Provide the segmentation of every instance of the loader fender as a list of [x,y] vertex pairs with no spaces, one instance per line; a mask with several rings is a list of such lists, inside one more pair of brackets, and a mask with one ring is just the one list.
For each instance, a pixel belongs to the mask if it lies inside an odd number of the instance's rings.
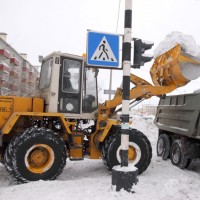
[[99,142],[103,142],[109,133],[113,125],[117,125],[121,123],[117,120],[109,120],[109,121],[105,127],[105,128],[102,133],[100,137],[99,138]]

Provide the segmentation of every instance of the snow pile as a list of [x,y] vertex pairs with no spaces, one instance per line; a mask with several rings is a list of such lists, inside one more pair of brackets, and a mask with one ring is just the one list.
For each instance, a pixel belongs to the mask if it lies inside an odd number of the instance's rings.
[[169,34],[168,34],[163,41],[159,43],[158,47],[154,50],[154,56],[155,58],[167,51],[174,47],[175,45],[180,44],[185,52],[197,57],[200,57],[200,45],[198,45],[193,37],[193,36],[181,33],[182,32],[173,32]]

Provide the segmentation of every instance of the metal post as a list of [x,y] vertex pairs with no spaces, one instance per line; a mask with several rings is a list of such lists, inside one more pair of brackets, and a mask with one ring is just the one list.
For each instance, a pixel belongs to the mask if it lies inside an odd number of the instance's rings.
[[112,172],[112,185],[117,187],[115,187],[117,191],[121,191],[119,190],[123,189],[129,192],[132,192],[132,188],[133,184],[137,184],[138,181],[137,174],[138,173],[137,168],[129,168],[128,165],[128,159],[129,137],[129,114],[130,92],[130,80],[131,58],[131,50],[132,34],[131,36],[132,30],[131,31],[132,25],[132,0],[125,0],[125,14],[124,33],[123,48],[122,52],[123,70],[123,87],[122,106],[122,110],[121,121],[122,119],[121,128],[121,149],[120,153],[121,159],[121,166],[119,166],[113,167]]
[[109,89],[109,100],[111,100],[111,96],[112,92],[111,93],[112,87],[112,69],[110,69],[110,76]]
[[128,153],[129,133],[129,113],[130,93],[130,78],[131,58],[131,50],[132,34],[131,36],[132,30],[132,0],[125,0],[125,14],[124,31],[123,50],[122,54],[123,68],[123,87],[122,108],[122,115],[121,117],[122,121],[121,130],[122,128],[121,137],[121,148],[122,146],[121,155],[121,166],[128,166]]

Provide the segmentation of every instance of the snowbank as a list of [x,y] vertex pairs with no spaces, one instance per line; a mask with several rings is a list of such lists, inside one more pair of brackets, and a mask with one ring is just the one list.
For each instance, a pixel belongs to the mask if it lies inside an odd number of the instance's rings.
[[198,45],[193,37],[193,36],[181,33],[182,32],[173,32],[169,34],[168,34],[163,41],[159,43],[158,47],[154,50],[154,56],[155,58],[167,51],[174,47],[175,45],[180,44],[185,52],[190,54],[194,56],[200,57],[200,45]]

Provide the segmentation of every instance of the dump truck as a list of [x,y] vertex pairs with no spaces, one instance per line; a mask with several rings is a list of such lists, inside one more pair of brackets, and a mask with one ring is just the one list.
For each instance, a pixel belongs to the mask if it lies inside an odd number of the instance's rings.
[[[115,95],[112,100],[107,100],[99,105],[98,100],[97,79],[98,69],[86,65],[85,58],[75,55],[58,52],[54,52],[44,58],[42,62],[40,77],[38,88],[38,95],[30,97],[4,96],[0,96],[0,159],[13,179],[20,183],[41,180],[54,180],[63,170],[66,164],[66,159],[75,160],[82,160],[86,157],[92,159],[102,159],[106,167],[111,170],[113,166],[121,164],[121,159],[120,155],[121,149],[121,120],[116,117],[119,110],[118,108],[122,103],[122,88],[118,88]],[[161,96],[172,91],[178,87],[186,85],[191,79],[184,76],[185,69],[190,70],[191,66],[199,69],[200,64],[196,59],[182,50],[181,45],[178,45],[160,56],[156,58],[150,72],[152,78],[153,84],[133,74],[129,78],[133,86],[130,90],[130,104],[154,96],[162,97]],[[148,167],[151,161],[152,153],[152,147],[147,137],[139,130],[130,127],[128,155],[129,165],[137,166],[139,174],[143,173]]]
[[172,164],[182,169],[187,168],[193,159],[200,158],[200,93],[190,93],[192,94],[187,94],[168,96],[164,96],[160,99],[155,118],[155,123],[158,127],[159,132],[158,136],[157,145],[157,155],[164,160],[170,158]]

